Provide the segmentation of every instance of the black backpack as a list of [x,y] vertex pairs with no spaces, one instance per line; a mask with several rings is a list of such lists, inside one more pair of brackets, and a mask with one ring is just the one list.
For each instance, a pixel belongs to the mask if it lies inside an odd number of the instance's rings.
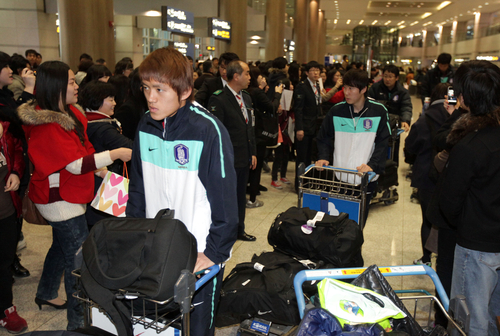
[[295,257],[299,259],[308,259],[314,262],[323,262],[332,268],[358,267],[363,266],[363,260],[361,254],[361,248],[364,241],[362,231],[359,225],[353,220],[349,219],[347,213],[342,213],[338,216],[334,216],[325,214],[322,220],[315,223],[316,226],[309,235],[303,232],[302,226],[306,224],[308,220],[312,220],[318,212],[307,208],[302,208],[292,207],[277,216],[268,233],[268,243],[273,246],[275,250]]
[[[129,303],[119,299],[124,296],[118,294],[119,288],[134,293],[159,301],[164,301],[174,296],[174,286],[183,269],[193,272],[197,256],[197,246],[195,237],[190,233],[182,222],[173,218],[174,212],[168,209],[159,211],[154,219],[128,218],[112,218],[99,221],[91,230],[89,236],[82,245],[83,259],[81,270],[81,283],[84,291],[91,300],[95,302],[107,312],[117,329],[119,336],[131,336],[133,333]],[[133,300],[135,305],[137,300],[142,309],[142,299]],[[145,307],[153,311],[155,307]],[[145,300],[144,304],[152,304]]]
[[[222,327],[240,323],[246,319],[254,317],[260,318],[283,325],[298,325],[300,321],[297,302],[293,285],[294,277],[299,271],[309,269],[303,264],[290,256],[277,252],[263,252],[260,256],[254,255],[251,262],[241,263],[236,266],[225,279],[222,285],[221,295],[216,317],[216,327]],[[317,292],[316,286],[311,285],[309,281],[303,285],[303,292],[311,295]],[[316,265],[309,264],[310,269]]]

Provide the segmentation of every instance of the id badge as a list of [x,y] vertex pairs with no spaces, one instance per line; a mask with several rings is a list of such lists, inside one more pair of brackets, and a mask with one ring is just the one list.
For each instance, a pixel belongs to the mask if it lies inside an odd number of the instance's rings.
[[255,120],[254,109],[252,108],[247,108],[247,113],[249,113],[252,127],[255,127]]

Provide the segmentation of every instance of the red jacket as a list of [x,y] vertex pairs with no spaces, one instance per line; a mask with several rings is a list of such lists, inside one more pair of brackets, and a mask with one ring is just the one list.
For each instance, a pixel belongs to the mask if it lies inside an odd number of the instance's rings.
[[[14,137],[8,130],[11,122],[4,121],[0,121],[0,123],[3,127],[3,135],[0,141],[1,146],[4,150],[4,154],[7,162],[8,172],[5,178],[5,183],[13,172],[18,175],[20,180],[22,178],[25,167],[25,162],[23,158],[23,152],[22,141],[19,139]],[[10,194],[17,213],[17,217],[21,215],[22,209],[21,199],[17,191],[10,191]]]
[[18,112],[21,119],[28,143],[28,156],[35,167],[30,182],[30,199],[36,204],[47,204],[49,200],[49,175],[60,171],[59,192],[62,199],[70,203],[81,204],[89,203],[94,198],[94,179],[93,172],[77,175],[71,173],[64,168],[71,162],[96,152],[88,140],[86,132],[87,128],[87,120],[82,111],[73,106],[69,106],[84,127],[84,143],[82,144],[75,128],[75,124],[72,118],[64,113],[41,109],[27,102],[18,108]]

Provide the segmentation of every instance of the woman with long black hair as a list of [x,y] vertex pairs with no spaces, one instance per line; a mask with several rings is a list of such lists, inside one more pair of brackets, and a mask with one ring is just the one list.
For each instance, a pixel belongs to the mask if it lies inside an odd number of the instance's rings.
[[[87,123],[84,112],[77,107],[78,89],[73,71],[65,63],[57,61],[44,62],[37,70],[36,101],[21,105],[18,110],[28,142],[28,155],[34,167],[29,189],[29,196],[41,214],[52,227],[53,241],[46,257],[35,300],[41,310],[43,304],[60,309],[67,308],[68,330],[74,330],[84,325],[82,307],[73,296],[75,280],[71,273],[74,268],[74,255],[88,235],[87,223],[85,217],[86,206],[94,196],[94,173],[104,176],[106,170],[102,169],[117,159],[127,162],[131,157],[131,149],[121,148],[96,154],[86,135]],[[61,277],[64,272],[64,278],[67,302],[57,297]]]

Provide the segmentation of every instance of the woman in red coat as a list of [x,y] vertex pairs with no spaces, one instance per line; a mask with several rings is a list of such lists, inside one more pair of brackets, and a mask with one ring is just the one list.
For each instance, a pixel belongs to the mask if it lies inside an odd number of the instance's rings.
[[[44,304],[60,309],[67,308],[68,330],[74,330],[83,326],[83,311],[81,306],[73,296],[75,280],[71,273],[74,269],[74,255],[88,235],[87,223],[84,216],[87,204],[94,198],[94,174],[106,174],[105,167],[118,158],[127,163],[131,156],[131,149],[122,148],[96,154],[86,135],[87,123],[84,113],[76,104],[78,95],[78,86],[75,82],[75,75],[65,63],[56,61],[42,63],[37,71],[36,94],[36,101],[21,105],[18,110],[28,142],[28,155],[34,166],[29,188],[29,196],[41,214],[52,227],[53,241],[46,257],[35,300],[40,309]],[[58,297],[58,290],[63,272],[66,292],[67,303]]]

